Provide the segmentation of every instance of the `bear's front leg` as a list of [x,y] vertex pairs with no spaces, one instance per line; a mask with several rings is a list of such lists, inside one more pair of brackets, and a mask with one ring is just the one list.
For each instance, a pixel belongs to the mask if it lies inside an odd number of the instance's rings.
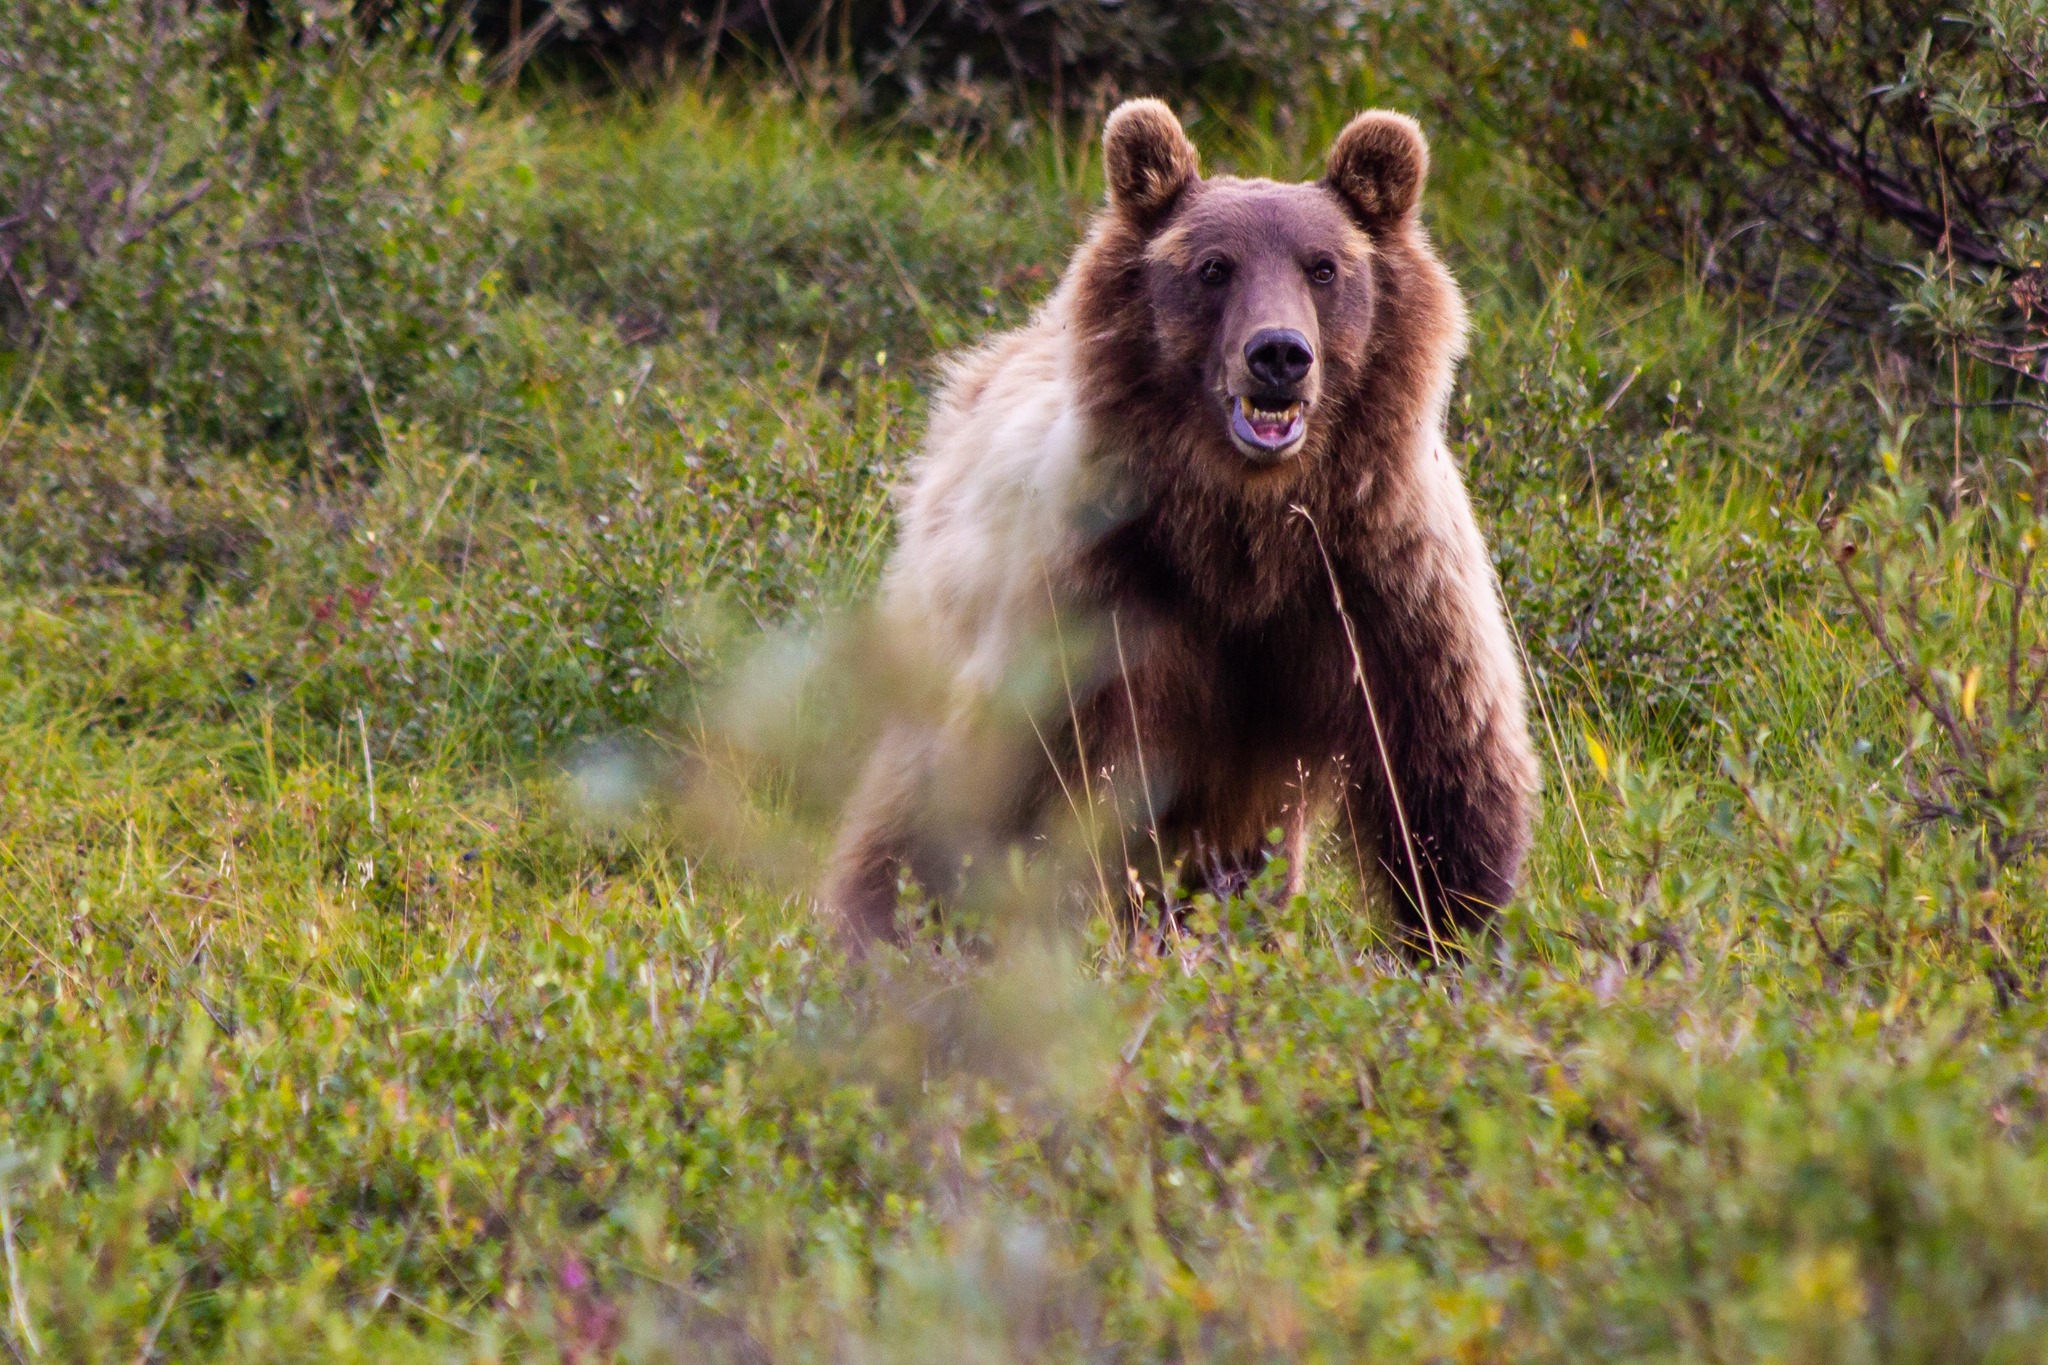
[[1484,746],[1431,745],[1408,736],[1389,740],[1384,763],[1376,745],[1358,760],[1338,826],[1362,865],[1378,868],[1392,903],[1399,943],[1408,953],[1440,959],[1445,945],[1456,935],[1483,929],[1513,894],[1528,840],[1528,796],[1516,782],[1504,779],[1502,762]]
[[1262,823],[1269,834],[1277,830],[1279,839],[1261,836],[1256,841],[1232,847],[1219,847],[1198,833],[1193,836],[1181,871],[1180,886],[1183,899],[1205,891],[1220,900],[1245,894],[1276,858],[1285,862],[1285,872],[1273,894],[1275,904],[1285,905],[1304,892],[1311,819],[1307,801],[1297,799]]
[[1483,928],[1515,890],[1528,843],[1538,773],[1527,730],[1522,675],[1484,553],[1460,495],[1448,537],[1416,536],[1374,572],[1349,575],[1344,587],[1358,669],[1352,678],[1357,712],[1347,747],[1346,816],[1339,829],[1359,843],[1361,859],[1385,871],[1406,946],[1438,958],[1451,935]]

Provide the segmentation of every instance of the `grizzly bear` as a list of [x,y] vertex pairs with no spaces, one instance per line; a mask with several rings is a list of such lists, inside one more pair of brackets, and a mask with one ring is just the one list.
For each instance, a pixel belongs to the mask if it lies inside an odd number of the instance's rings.
[[1428,149],[1412,119],[1379,110],[1357,115],[1332,144],[1323,179],[1298,184],[1200,174],[1196,150],[1166,104],[1138,99],[1118,107],[1104,128],[1108,202],[1035,319],[954,362],[934,406],[927,443],[905,489],[878,612],[888,635],[938,677],[931,707],[903,706],[874,747],[850,800],[823,900],[857,946],[896,934],[900,875],[944,902],[989,853],[1045,840],[1056,815],[1106,800],[1117,829],[1115,896],[1239,890],[1273,856],[1286,858],[1285,893],[1299,890],[1310,830],[1325,818],[1362,873],[1389,893],[1400,943],[1437,958],[1442,935],[1483,925],[1517,885],[1537,782],[1520,673],[1483,541],[1444,436],[1446,407],[1466,328],[1461,296],[1418,219]]

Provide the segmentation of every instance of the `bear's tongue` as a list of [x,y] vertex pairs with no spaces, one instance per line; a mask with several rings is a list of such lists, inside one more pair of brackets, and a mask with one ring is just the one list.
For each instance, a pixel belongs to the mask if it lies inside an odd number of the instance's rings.
[[1292,416],[1269,415],[1253,411],[1249,419],[1254,432],[1263,440],[1277,443],[1289,434],[1293,425]]

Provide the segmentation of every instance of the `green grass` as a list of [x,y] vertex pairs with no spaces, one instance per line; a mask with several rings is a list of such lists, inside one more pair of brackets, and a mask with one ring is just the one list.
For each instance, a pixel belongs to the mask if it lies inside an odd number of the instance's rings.
[[[585,798],[622,759],[682,743],[759,628],[822,620],[869,584],[887,544],[886,489],[916,445],[932,353],[1015,319],[1050,286],[1087,200],[1042,143],[968,160],[821,131],[796,110],[679,100],[648,110],[469,114],[461,193],[485,198],[509,247],[452,355],[427,356],[353,449],[308,424],[259,449],[192,447],[130,396],[76,397],[104,336],[52,351],[0,453],[0,1192],[9,1255],[1,1342],[16,1359],[2023,1361],[2048,1358],[2048,1196],[2039,864],[1985,870],[1969,825],[1914,822],[1900,784],[1915,711],[1833,582],[1812,521],[1837,483],[1870,470],[1885,430],[1856,373],[1820,369],[1801,327],[1746,320],[1656,267],[1584,258],[1546,224],[1539,193],[1486,148],[1444,147],[1438,225],[1476,307],[1458,434],[1540,684],[1547,791],[1527,891],[1490,942],[1441,973],[1416,973],[1379,953],[1375,913],[1320,861],[1305,899],[1275,912],[1210,906],[1189,938],[1132,947],[1091,926],[849,967],[782,859],[739,856],[657,802],[607,823]],[[1979,579],[1959,571],[1928,640],[1960,666],[2003,657]],[[1914,551],[1908,524],[1872,532],[1899,562],[1997,568],[1996,535]],[[1211,159],[1299,170],[1253,127]],[[2019,439],[1985,424],[1970,435],[1987,466]],[[359,378],[344,347],[322,352],[334,393]]]

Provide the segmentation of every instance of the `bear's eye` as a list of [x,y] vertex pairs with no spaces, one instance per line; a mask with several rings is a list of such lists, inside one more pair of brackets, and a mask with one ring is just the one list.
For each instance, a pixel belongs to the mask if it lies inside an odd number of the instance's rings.
[[1219,286],[1226,283],[1230,276],[1231,270],[1230,263],[1220,258],[1209,258],[1198,267],[1197,276],[1204,285]]
[[1319,285],[1327,285],[1335,280],[1337,273],[1336,263],[1327,259],[1317,261],[1310,266],[1308,273],[1312,282]]

